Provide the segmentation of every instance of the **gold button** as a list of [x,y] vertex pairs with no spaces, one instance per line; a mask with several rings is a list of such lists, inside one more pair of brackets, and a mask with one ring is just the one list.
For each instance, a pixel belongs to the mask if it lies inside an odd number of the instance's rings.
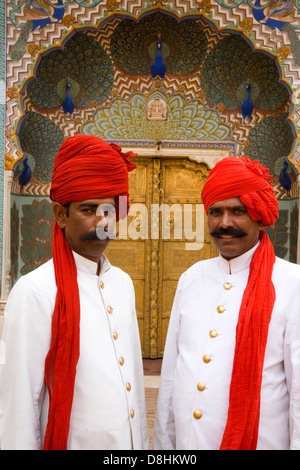
[[131,408],[130,413],[131,418],[133,418],[135,414],[133,408],[132,410]]
[[126,384],[126,388],[128,392],[129,391],[131,390],[131,385],[128,381]]
[[211,330],[209,334],[211,338],[213,338],[217,337],[218,334],[216,330],[212,329],[214,330]]
[[118,333],[115,331],[113,334],[113,339],[116,340],[117,340],[118,337]]
[[205,355],[203,356],[203,360],[205,363],[209,363],[211,359],[209,355]]
[[200,419],[202,416],[202,414],[200,410],[195,410],[193,414],[194,418],[196,419]]
[[124,363],[124,359],[125,358],[121,357],[119,359],[119,364],[122,366]]
[[227,282],[224,283],[224,288],[227,290],[231,289],[232,286],[231,283]]
[[113,312],[113,308],[110,306],[108,306],[107,309],[108,313],[112,314]]
[[197,385],[197,389],[200,391],[204,391],[205,389],[205,384],[203,382],[199,382]]
[[223,313],[225,309],[224,306],[221,305],[217,307],[217,312],[219,313]]
[[100,282],[100,286],[103,290],[104,286],[104,284],[101,280]]

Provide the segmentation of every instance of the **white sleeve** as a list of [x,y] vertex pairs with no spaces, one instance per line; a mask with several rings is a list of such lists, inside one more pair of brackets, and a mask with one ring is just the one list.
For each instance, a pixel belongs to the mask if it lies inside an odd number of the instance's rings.
[[5,317],[1,345],[2,351],[0,365],[0,449],[5,450],[35,450],[41,448],[40,418],[41,407],[44,391],[44,362],[51,342],[51,331],[52,305],[45,295],[25,276],[19,280],[10,293],[5,312]]
[[153,450],[176,450],[176,441],[175,424],[172,405],[173,385],[174,375],[178,354],[178,336],[180,316],[180,309],[182,290],[185,274],[180,277],[174,300],[168,330],[164,352],[161,374],[160,384],[153,435]]
[[284,352],[284,362],[287,382],[290,398],[290,414],[289,418],[290,426],[290,450],[300,450],[300,301],[297,299],[293,306],[294,311],[288,323],[286,328]]

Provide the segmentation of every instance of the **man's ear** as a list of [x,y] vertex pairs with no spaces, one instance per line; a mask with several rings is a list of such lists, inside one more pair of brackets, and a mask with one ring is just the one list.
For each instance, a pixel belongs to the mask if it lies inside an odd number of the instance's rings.
[[68,217],[67,213],[67,209],[63,206],[59,204],[56,203],[53,208],[54,214],[57,224],[60,228],[64,229],[66,225],[66,218]]

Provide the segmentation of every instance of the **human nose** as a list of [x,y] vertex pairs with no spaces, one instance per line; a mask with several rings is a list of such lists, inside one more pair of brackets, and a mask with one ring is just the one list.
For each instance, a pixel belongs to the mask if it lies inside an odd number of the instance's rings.
[[231,214],[230,215],[229,211],[224,211],[221,217],[220,221],[219,226],[224,229],[232,228],[233,226],[233,222]]
[[97,228],[99,226],[105,229],[108,227],[107,212],[105,212],[100,205],[97,209],[96,214],[96,224]]
[[107,229],[108,227],[108,221],[105,215],[104,214],[102,215],[97,215],[96,219],[97,221],[97,227],[102,227],[103,229]]

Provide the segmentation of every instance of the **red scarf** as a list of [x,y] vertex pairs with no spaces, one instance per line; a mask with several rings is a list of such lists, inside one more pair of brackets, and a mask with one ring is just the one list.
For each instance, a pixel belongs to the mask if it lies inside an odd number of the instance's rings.
[[248,282],[242,300],[236,333],[236,342],[233,367],[230,387],[229,406],[227,422],[220,450],[255,450],[257,445],[259,419],[260,415],[260,399],[262,375],[265,351],[267,341],[269,324],[275,300],[275,290],[271,279],[275,257],[273,247],[266,232],[261,230],[261,241],[251,260]]
[[77,270],[72,252],[65,238],[63,230],[59,228],[55,221],[52,247],[55,270],[55,276],[57,287],[56,301],[52,321],[52,339],[51,346],[45,361],[45,379],[49,393],[50,403],[48,420],[43,448],[45,450],[66,450],[69,428],[70,415],[72,404],[77,362],[79,357],[80,349],[79,339],[80,305],[77,281]]
[[[80,352],[80,303],[77,279],[77,270],[72,252],[65,238],[63,231],[55,222],[52,247],[55,276],[57,291],[52,321],[52,334],[51,345],[45,361],[45,379],[47,386],[50,400],[49,413],[43,448],[45,450],[66,450],[67,446],[77,364]],[[125,196],[125,207],[117,207],[117,219],[125,217],[129,209],[128,196],[128,172],[137,167],[127,159],[136,155],[131,152],[126,154],[122,153],[120,147],[114,144],[109,144],[94,136],[79,135],[67,139],[61,147],[55,159],[50,194],[52,200],[62,205],[75,201],[80,201],[90,199],[100,199],[121,195]]]
[[[274,250],[266,231],[260,231],[260,243],[251,260],[248,281],[242,300],[236,332],[236,342],[229,398],[229,405],[227,421],[220,449],[225,450],[255,450],[257,445],[260,410],[260,403],[261,385],[265,352],[268,334],[268,330],[275,300],[275,291],[272,281],[272,275],[275,258]],[[278,203],[270,181],[271,176],[266,169],[256,161],[251,161],[246,157],[242,158],[230,157],[219,162],[211,172],[208,179],[203,188],[202,197],[206,212],[213,203],[238,196],[247,209],[249,215],[253,220],[261,221],[264,226],[272,225],[278,217]]]

